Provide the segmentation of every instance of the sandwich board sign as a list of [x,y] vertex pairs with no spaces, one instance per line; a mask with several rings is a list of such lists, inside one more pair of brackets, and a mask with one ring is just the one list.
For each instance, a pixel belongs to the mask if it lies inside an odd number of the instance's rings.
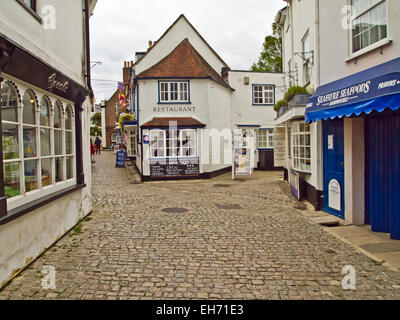
[[121,149],[116,152],[116,167],[123,168],[125,168],[126,155],[126,151],[123,149]]
[[233,158],[232,175],[232,179],[235,179],[235,176],[251,176],[253,170],[254,158],[254,140],[255,134],[254,129],[237,129],[234,131]]

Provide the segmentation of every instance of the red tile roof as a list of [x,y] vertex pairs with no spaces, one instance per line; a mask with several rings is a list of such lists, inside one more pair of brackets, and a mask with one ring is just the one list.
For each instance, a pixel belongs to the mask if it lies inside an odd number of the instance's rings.
[[140,127],[169,127],[170,125],[170,121],[176,121],[177,123],[177,127],[187,126],[194,127],[205,127],[205,124],[202,123],[195,119],[191,117],[177,117],[173,118],[161,117],[155,117],[150,121],[149,121],[145,123]]
[[220,74],[216,72],[196,50],[195,50],[186,37],[172,52],[155,65],[137,75],[137,79],[144,78],[209,78],[228,88],[231,88],[224,80]]

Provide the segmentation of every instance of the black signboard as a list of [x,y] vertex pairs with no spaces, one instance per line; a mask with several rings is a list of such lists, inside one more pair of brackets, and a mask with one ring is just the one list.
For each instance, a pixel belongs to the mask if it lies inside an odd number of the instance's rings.
[[125,168],[126,152],[125,150],[118,150],[116,153],[116,167],[120,167]]
[[168,160],[150,161],[150,171],[151,177],[155,178],[172,177],[195,177],[199,176],[199,159],[194,159],[186,160],[179,159],[175,160]]

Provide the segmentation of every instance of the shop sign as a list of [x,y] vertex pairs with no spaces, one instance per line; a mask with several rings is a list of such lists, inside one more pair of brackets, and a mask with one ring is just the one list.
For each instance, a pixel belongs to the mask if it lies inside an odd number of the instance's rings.
[[351,103],[356,103],[391,94],[400,93],[400,74],[396,73],[390,73],[363,82],[357,83],[341,89],[321,95],[311,97],[307,106],[308,112],[310,112],[314,109],[321,109],[333,107],[337,107]]
[[153,112],[157,112],[161,113],[166,112],[190,112],[194,113],[196,111],[196,107],[188,106],[162,106],[160,107],[153,107]]
[[329,183],[328,188],[328,203],[329,207],[338,211],[341,211],[341,188],[340,184],[336,179],[332,179]]
[[328,150],[334,150],[334,136],[332,135],[328,135]]
[[126,151],[121,149],[116,152],[116,167],[125,168],[126,155]]
[[149,135],[144,135],[143,138],[143,143],[145,144],[149,144],[150,140]]
[[70,83],[67,81],[64,83],[61,82],[56,80],[56,73],[54,73],[48,77],[48,90],[51,92],[54,88],[59,90],[60,91],[65,93],[68,89],[70,87]]
[[196,159],[170,159],[154,160],[150,161],[150,173],[152,178],[160,178],[183,177],[195,177],[199,176],[199,161],[196,157]]
[[290,190],[293,196],[298,200],[300,200],[301,199],[300,194],[299,173],[291,171],[289,176]]
[[254,129],[239,129],[234,131],[234,148],[233,157],[234,155],[233,164],[233,179],[235,175],[246,175],[250,176],[252,173],[252,168],[251,164],[253,163],[254,151],[255,150],[254,145]]

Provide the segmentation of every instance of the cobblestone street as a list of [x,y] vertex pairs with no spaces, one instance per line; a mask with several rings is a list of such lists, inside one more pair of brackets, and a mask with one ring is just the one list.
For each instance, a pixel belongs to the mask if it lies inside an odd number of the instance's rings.
[[[284,186],[275,173],[268,177],[239,182],[220,179],[200,181],[132,183],[125,169],[114,168],[115,156],[110,152],[103,152],[102,156],[96,156],[96,162],[93,166],[93,192],[94,210],[89,216],[25,270],[0,292],[0,299],[257,299],[400,299],[400,274],[380,265],[328,233],[321,226],[313,224],[299,212],[299,205],[282,191]],[[357,271],[357,289],[353,291],[343,291],[341,269],[347,265],[353,265]],[[42,288],[42,266],[54,266],[56,270],[56,290],[46,290]],[[179,213],[163,209],[182,208]]]

